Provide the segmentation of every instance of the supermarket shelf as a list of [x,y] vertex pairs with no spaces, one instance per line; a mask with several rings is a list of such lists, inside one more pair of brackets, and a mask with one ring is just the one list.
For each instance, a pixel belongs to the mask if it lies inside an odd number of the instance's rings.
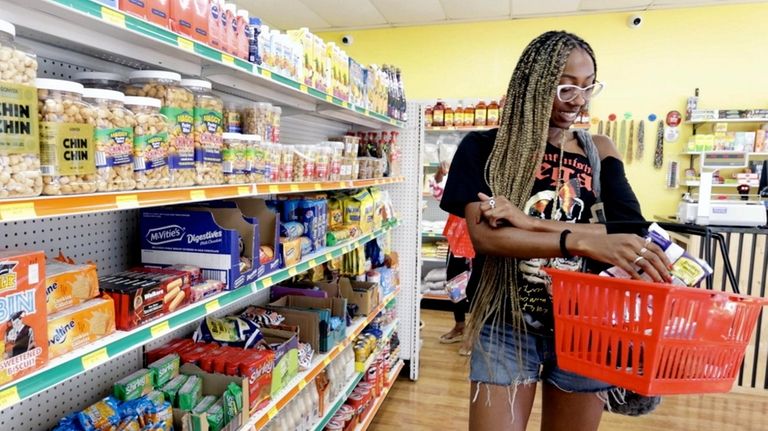
[[740,118],[736,119],[711,119],[703,120],[685,121],[685,124],[692,125],[704,124],[711,123],[768,123],[768,118]]
[[[335,414],[341,407],[353,392],[357,385],[365,375],[365,372],[356,372],[353,379],[351,380],[349,385],[337,396],[324,416],[318,423],[309,428],[316,431],[322,431]],[[365,370],[371,365],[367,362]]]
[[387,339],[391,338],[392,335],[397,327],[399,323],[399,319],[395,319],[389,325],[385,326],[382,332],[383,332],[382,338],[386,340]]
[[680,153],[681,155],[698,156],[705,154],[709,156],[736,155],[761,156],[768,156],[768,152],[750,152],[746,153],[743,151],[688,151]]
[[363,422],[358,425],[355,429],[355,431],[366,431],[369,427],[378,411],[386,398],[390,390],[394,384],[403,366],[403,361],[399,361],[390,372],[387,383],[382,392],[368,412],[366,417]]
[[438,294],[424,293],[426,294],[422,294],[422,299],[437,300],[444,300],[449,301],[450,299],[448,295],[446,294]]
[[441,133],[462,132],[485,131],[491,130],[497,127],[492,127],[426,127],[424,132],[431,133]]
[[268,422],[278,414],[279,410],[286,406],[301,390],[319,374],[349,345],[389,302],[393,300],[399,292],[399,288],[384,299],[384,300],[368,317],[356,319],[349,332],[347,338],[336,346],[329,352],[315,357],[313,364],[308,370],[301,373],[278,394],[272,400],[266,407],[251,413],[251,418],[240,430],[253,430],[257,431],[264,427]]
[[[738,186],[740,184],[733,182],[732,183],[716,184],[713,183],[712,186],[714,188],[734,188]],[[683,183],[682,181],[682,186],[689,187],[699,187],[700,185],[700,181],[684,181]],[[749,186],[754,188],[758,186]]]
[[445,236],[439,233],[423,231],[422,234],[422,238],[428,238],[445,239]]
[[157,66],[191,76],[202,76],[212,81],[218,89],[236,95],[269,100],[284,106],[290,106],[320,116],[369,127],[378,127],[383,124],[403,128],[405,123],[355,105],[241,59],[232,56],[164,28],[106,6],[96,0],[30,0],[23,2],[4,0],[0,4],[5,19],[16,24],[19,35],[55,45],[59,45],[76,52],[136,67]]
[[161,337],[170,332],[202,318],[225,306],[244,300],[249,296],[318,265],[339,257],[385,233],[397,226],[399,222],[394,222],[384,228],[350,241],[308,256],[296,265],[282,269],[261,278],[250,284],[234,290],[223,292],[202,302],[196,303],[130,331],[119,331],[103,339],[51,361],[46,367],[17,381],[0,388],[0,409],[6,408],[97,366],[101,365],[118,356]]
[[446,259],[433,257],[426,257],[422,256],[421,258],[422,262],[435,263],[446,263]]
[[398,183],[405,180],[401,177],[325,182],[283,183],[227,185],[149,190],[137,190],[124,192],[61,196],[45,196],[30,198],[0,200],[0,221],[4,222],[87,213],[91,213],[127,209],[143,208],[233,198],[263,196],[274,194],[297,193],[362,188],[371,186]]

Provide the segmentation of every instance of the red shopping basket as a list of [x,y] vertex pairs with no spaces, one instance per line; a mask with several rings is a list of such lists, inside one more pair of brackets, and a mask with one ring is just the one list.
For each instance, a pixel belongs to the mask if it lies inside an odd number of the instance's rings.
[[566,370],[628,389],[643,395],[657,395],[726,392],[730,391],[737,376],[764,300],[743,295],[606,277],[567,271],[547,270],[552,279],[552,287],[557,365]]

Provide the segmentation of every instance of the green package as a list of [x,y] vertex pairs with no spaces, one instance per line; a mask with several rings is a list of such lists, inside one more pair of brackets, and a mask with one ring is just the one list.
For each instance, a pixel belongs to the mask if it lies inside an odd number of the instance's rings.
[[179,375],[180,359],[178,354],[173,353],[155,361],[147,367],[152,372],[154,381],[153,381],[155,389],[161,387],[174,378]]
[[151,401],[153,405],[158,406],[162,405],[165,401],[165,397],[163,393],[158,390],[153,390],[153,391],[146,395],[146,398]]
[[209,395],[202,398],[194,408],[192,411],[193,413],[198,414],[204,413],[208,411],[212,405],[218,401],[217,396]]
[[206,413],[208,423],[210,431],[219,431],[223,428],[225,424],[224,419],[224,412],[223,405],[221,400],[219,400],[210,407]]
[[164,395],[165,399],[169,402],[174,406],[178,406],[177,399],[177,394],[180,388],[187,382],[188,376],[184,375],[178,375],[170,381],[163,386],[160,390]]
[[150,370],[146,369],[141,369],[118,381],[114,386],[114,393],[115,397],[122,401],[128,401],[136,399],[147,394],[153,390],[152,381],[152,374]]
[[202,397],[202,380],[197,376],[194,375],[189,377],[182,387],[178,391],[178,408],[179,408],[185,411],[190,411],[198,404]]
[[222,399],[224,411],[224,420],[225,424],[229,424],[232,420],[236,419],[242,410],[243,406],[242,388],[235,383],[230,383],[227,387],[227,389],[222,396]]

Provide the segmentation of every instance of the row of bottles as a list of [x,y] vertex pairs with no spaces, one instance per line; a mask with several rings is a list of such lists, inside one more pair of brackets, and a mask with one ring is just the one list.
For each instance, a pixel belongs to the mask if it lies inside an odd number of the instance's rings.
[[425,122],[427,127],[495,127],[499,125],[500,117],[502,107],[495,99],[488,104],[481,100],[475,105],[469,104],[462,106],[464,102],[460,101],[455,109],[446,104],[439,98],[433,107],[427,107],[425,111]]
[[407,121],[407,116],[406,112],[407,106],[407,102],[405,96],[403,83],[401,77],[401,70],[392,66],[384,65],[383,69],[387,75],[389,83],[388,88],[388,100],[387,115],[392,118],[403,121]]

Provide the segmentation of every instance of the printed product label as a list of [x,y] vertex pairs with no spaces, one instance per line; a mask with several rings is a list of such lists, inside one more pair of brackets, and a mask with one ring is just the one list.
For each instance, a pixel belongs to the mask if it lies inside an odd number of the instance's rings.
[[165,107],[161,109],[161,113],[167,117],[169,121],[170,129],[169,143],[171,147],[169,154],[169,167],[174,170],[185,169],[193,169],[195,160],[194,127],[194,117],[190,110],[173,107]]
[[96,163],[96,168],[118,166],[133,163],[133,129],[129,127],[125,128],[96,129],[95,136],[97,144]]
[[162,167],[168,165],[168,132],[138,136],[135,140],[134,171],[138,172],[141,171],[150,170]]
[[253,153],[252,172],[256,175],[256,181],[263,181],[266,176],[267,155],[263,149],[259,147],[257,147],[252,149]]
[[487,111],[483,109],[479,109],[475,111],[475,125],[483,126],[486,124],[487,112]]
[[236,112],[229,112],[225,119],[226,128],[226,132],[233,133],[242,133],[242,128],[240,114]]
[[433,123],[438,124],[442,124],[444,121],[444,111],[434,111],[433,114]]
[[242,148],[226,149],[221,152],[223,164],[223,174],[240,174],[249,173],[246,161],[246,153],[245,149],[241,147]]
[[446,113],[444,117],[445,121],[445,125],[450,127],[451,126],[453,125],[454,118],[454,114],[449,112],[447,113]]
[[491,109],[487,111],[487,123],[490,125],[494,125],[498,124],[499,118],[499,110],[497,109]]
[[0,83],[0,154],[39,154],[38,126],[37,93],[35,87],[7,83]]
[[196,109],[194,111],[194,122],[196,131],[199,136],[199,146],[195,147],[195,162],[200,163],[206,162],[217,163],[221,163],[222,159],[222,147],[223,141],[222,137],[223,127],[223,117],[221,111],[215,111]]
[[72,123],[41,122],[40,135],[41,169],[43,175],[50,176],[96,174],[95,152],[94,129],[92,125]]
[[249,173],[253,172],[255,161],[255,154],[256,150],[254,148],[250,147],[245,149],[245,160],[246,166],[245,170]]

